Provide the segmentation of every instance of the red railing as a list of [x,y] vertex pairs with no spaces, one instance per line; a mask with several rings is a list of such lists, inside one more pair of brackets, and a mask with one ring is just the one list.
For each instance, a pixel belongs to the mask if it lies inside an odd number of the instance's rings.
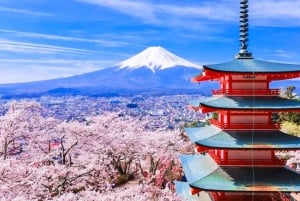
[[229,123],[224,123],[220,122],[215,119],[211,119],[209,120],[211,124],[222,129],[279,129],[281,128],[281,124],[279,123],[270,123],[272,124],[264,123],[233,123],[227,124]]
[[277,159],[273,160],[266,160],[258,159],[250,160],[252,159],[247,160],[243,160],[239,159],[240,160],[228,160],[220,161],[220,164],[223,165],[246,165],[244,166],[253,165],[280,165],[284,166],[286,163],[286,161],[281,160]]
[[210,192],[210,196],[213,197],[213,200],[218,201],[222,200],[223,201],[235,201],[256,200],[260,200],[267,201],[265,200],[272,201],[296,201],[295,199],[291,197],[288,193],[276,192],[261,193],[245,192],[223,192],[213,191],[215,192]]
[[213,95],[231,95],[248,96],[278,96],[280,93],[280,89],[268,89],[270,90],[263,89],[236,89],[232,90],[224,89],[220,89],[216,90],[212,90]]
[[217,163],[220,165],[229,165],[242,166],[257,165],[255,166],[270,165],[278,165],[283,166],[286,164],[286,160],[284,160],[276,158],[272,160],[254,159],[244,159],[226,160],[222,160],[216,155],[211,152],[209,152],[210,155],[215,161]]

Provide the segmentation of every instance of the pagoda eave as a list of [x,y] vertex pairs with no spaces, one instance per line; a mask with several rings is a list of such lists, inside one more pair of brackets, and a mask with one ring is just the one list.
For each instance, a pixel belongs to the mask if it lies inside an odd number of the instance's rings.
[[296,71],[290,71],[272,72],[265,72],[257,71],[253,70],[248,72],[242,71],[235,71],[215,70],[208,67],[204,66],[203,71],[205,75],[205,76],[218,77],[226,75],[246,75],[244,76],[251,75],[266,75],[270,77],[270,78],[274,77],[274,78],[278,77],[279,78],[289,79],[296,78],[300,77],[300,70]]
[[261,111],[270,112],[300,112],[300,109],[290,108],[284,108],[286,109],[280,108],[276,108],[278,109],[272,108],[235,108],[215,107],[213,107],[202,104],[200,105],[202,106],[195,106],[189,105],[189,109],[191,109],[195,111],[198,111],[202,113],[209,113],[218,111],[222,112],[229,111],[248,112],[250,111],[257,112],[263,112]]
[[191,82],[198,83],[198,82],[207,81],[217,81],[219,77],[217,76],[206,76],[201,74],[191,79]]
[[300,73],[300,65],[296,64],[287,64],[272,62],[255,59],[235,59],[224,63],[205,65],[203,66],[203,70],[209,70],[217,72],[223,72],[232,74],[233,73],[270,73],[274,74],[281,73]]
[[271,150],[278,151],[295,151],[299,150],[299,147],[281,147],[262,145],[258,145],[239,147],[235,147],[219,146],[215,145],[215,146],[212,145],[208,145],[201,142],[195,142],[196,148],[196,150],[199,150],[198,153],[204,152],[212,149],[217,150],[225,150],[223,149],[230,150],[254,150],[267,151]]
[[191,188],[207,191],[230,192],[300,192],[300,174],[284,166],[240,166],[219,166],[212,158],[207,155],[182,155],[180,158],[182,166],[184,170],[185,176]]
[[204,151],[210,149],[217,149],[240,150],[254,149],[261,150],[296,150],[300,149],[300,138],[295,136],[290,135],[278,130],[223,130],[215,126],[211,125],[211,126],[200,127],[196,128],[184,128],[185,133],[194,144],[196,144],[197,149]]
[[200,111],[203,113],[208,113],[218,111],[234,111],[247,112],[251,111],[256,112],[263,112],[261,111],[270,112],[300,112],[300,108],[294,109],[296,108],[234,108],[218,107],[214,107],[203,104],[200,105],[202,106],[196,107],[191,107],[196,111]]
[[274,111],[278,112],[283,111],[281,112],[287,111],[296,112],[300,112],[300,101],[298,100],[286,99],[281,97],[271,96],[263,97],[259,96],[259,97],[248,96],[244,97],[232,96],[220,96],[222,97],[217,97],[210,99],[206,99],[199,101],[190,101],[191,108],[195,110],[199,110],[205,113],[209,112],[220,111],[241,111],[241,112],[245,111],[249,112],[250,111]]
[[201,198],[201,200],[209,201],[213,201],[208,193],[209,192],[201,191],[199,189],[195,189],[196,191],[197,192],[193,192],[193,190],[189,185],[187,182],[178,181],[174,181],[177,194],[178,194],[189,200],[199,200],[200,196]]
[[256,189],[257,190],[236,190],[218,189],[214,189],[200,188],[196,186],[190,185],[190,187],[191,191],[200,192],[204,191],[207,192],[218,192],[235,193],[269,193],[273,192],[273,193],[277,192],[294,193],[299,192],[299,190],[289,190],[285,191],[280,189],[277,189],[276,186],[269,186],[261,187],[257,186]]
[[204,66],[203,71],[203,73],[198,75],[191,79],[192,82],[196,82],[209,81],[216,81],[220,79],[221,77],[235,75],[240,75],[248,79],[254,76],[259,75],[265,75],[267,76],[267,80],[270,81],[282,80],[299,78],[300,76],[300,71],[296,72],[283,71],[274,73],[275,72],[254,72],[256,71],[250,72],[246,72],[240,71],[242,72],[234,71],[224,71],[211,69],[207,67]]

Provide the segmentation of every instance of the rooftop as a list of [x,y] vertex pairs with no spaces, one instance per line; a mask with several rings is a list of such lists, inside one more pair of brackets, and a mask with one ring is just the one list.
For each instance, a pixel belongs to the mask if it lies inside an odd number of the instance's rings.
[[274,96],[260,97],[238,97],[231,96],[227,97],[215,97],[201,101],[194,100],[189,102],[190,105],[194,107],[205,107],[225,109],[240,110],[240,109],[245,110],[276,110],[280,111],[287,110],[300,110],[300,101],[296,100],[293,100]]
[[277,130],[243,130],[231,131],[229,130],[225,131],[218,128],[214,126],[205,126],[207,127],[191,128],[185,128],[185,133],[189,136],[190,140],[196,144],[207,147],[219,148],[244,149],[300,149],[300,138],[282,132]]
[[226,166],[220,167],[207,155],[204,156],[200,155],[182,155],[180,158],[184,171],[185,175],[190,186],[196,188],[207,191],[218,191],[241,192],[275,192],[279,191],[286,192],[300,192],[300,174],[285,167],[242,167]]
[[242,72],[253,73],[251,72],[260,73],[273,73],[280,72],[278,73],[287,72],[299,72],[300,74],[300,65],[298,64],[288,64],[272,62],[254,59],[235,59],[233,60],[228,62],[216,64],[206,65],[204,65],[204,69],[205,68],[217,71],[230,72]]
[[197,195],[191,195],[189,190],[190,188],[189,184],[186,182],[175,181],[176,193],[182,197],[190,201],[212,201],[208,193],[204,192],[205,191],[200,192],[199,196]]

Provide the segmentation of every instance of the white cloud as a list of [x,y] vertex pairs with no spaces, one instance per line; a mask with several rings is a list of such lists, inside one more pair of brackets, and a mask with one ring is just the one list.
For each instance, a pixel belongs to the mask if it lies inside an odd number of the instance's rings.
[[296,52],[280,49],[275,50],[271,49],[263,49],[262,52],[264,52],[264,57],[254,57],[257,59],[265,60],[273,62],[281,63],[294,64],[299,64],[299,54]]
[[142,23],[150,24],[158,26],[166,27],[177,28],[188,30],[193,30],[209,32],[215,30],[216,27],[208,26],[209,22],[206,20],[219,20],[228,22],[237,21],[238,13],[233,10],[231,6],[224,7],[222,4],[220,5],[217,3],[209,3],[186,6],[184,5],[164,4],[160,4],[153,2],[142,0],[113,0],[115,1],[107,0],[73,0],[79,2],[86,3],[108,8],[129,16],[140,19]]
[[[158,24],[164,24],[166,27],[173,24],[163,23],[171,18],[176,17],[176,18],[185,17],[192,19],[198,18],[213,19],[225,19],[232,18],[235,14],[230,6],[219,5],[219,3],[208,3],[201,5],[190,6],[167,4],[158,4],[155,2],[152,3],[148,1],[136,0],[113,0],[115,1],[107,0],[75,0],[83,3],[87,3],[109,8],[115,10],[119,11],[121,13],[138,18],[143,20],[147,23]],[[164,15],[164,17],[160,16]]]
[[130,0],[132,1],[126,0],[113,0],[115,1],[107,0],[76,0],[84,3],[88,3],[110,8],[111,9],[116,10],[122,13],[132,16],[144,19],[150,22],[158,22],[157,15],[162,14],[170,14],[178,16],[185,16],[191,18],[196,18],[203,17],[213,19],[224,19],[224,16],[234,14],[230,8],[230,6],[226,7],[217,3],[213,3],[202,5],[188,6],[178,5],[176,6],[172,4],[163,4],[151,3],[148,1],[144,1],[140,0],[138,1]]
[[96,43],[106,47],[116,47],[128,45],[128,43],[115,41],[104,40],[96,39],[82,38],[66,36],[56,35],[39,33],[25,32],[18,31],[12,30],[0,29],[0,32],[7,33],[15,34],[16,36],[21,37],[37,38],[53,40],[67,41],[76,42],[81,42]]
[[41,12],[34,11],[30,10],[22,9],[11,8],[5,7],[0,6],[0,11],[4,12],[8,12],[22,14],[28,15],[41,16],[53,16],[53,14]]
[[262,1],[255,1],[251,2],[250,6],[252,13],[255,17],[256,18],[300,18],[300,11],[299,13],[300,7],[300,1],[298,0],[287,0],[283,1],[273,0],[266,0]]
[[163,13],[178,17],[186,17],[192,19],[196,19],[201,18],[206,19],[217,20],[228,21],[232,21],[237,15],[238,14],[231,9],[233,8],[229,6],[225,7],[224,5],[220,5],[217,3],[212,2],[212,3],[199,6],[181,6],[167,5],[161,4],[156,6],[156,9],[160,11],[160,13]]
[[252,18],[254,24],[265,26],[299,26],[300,24],[300,0],[287,0],[283,1],[273,0],[266,0],[262,1],[255,1],[251,2],[250,6],[250,18]]
[[1,72],[0,77],[0,83],[10,83],[25,82],[51,79],[71,76],[94,71],[99,70],[106,67],[111,66],[116,62],[112,60],[60,60],[40,59],[36,60],[32,59],[22,59],[18,60],[14,59],[0,59]]
[[[189,0],[188,5],[183,4],[179,5],[178,2],[174,4],[172,0],[170,3],[159,4],[155,1],[135,0],[79,0],[75,0],[83,3],[87,3],[109,8],[119,12],[142,20],[146,23],[150,23],[158,25],[171,26],[174,24],[168,22],[174,22],[174,17],[177,21],[177,26],[182,26],[186,28],[185,24],[180,22],[187,22],[191,23],[191,21],[195,20],[194,24],[209,23],[210,20],[221,22],[232,22],[236,23],[238,21],[239,9],[239,2],[235,0],[203,1],[198,1],[194,3]],[[296,26],[300,25],[300,0],[286,0],[282,1],[276,0],[265,0],[263,1],[253,1],[249,2],[249,6],[251,22],[253,25],[274,26]]]
[[154,14],[154,12],[155,4],[152,4],[144,1],[138,0],[75,0],[80,2],[92,4],[109,8],[134,17],[140,18],[148,22],[156,22],[157,20]]
[[288,51],[282,50],[275,50],[274,56],[275,55],[277,57],[285,59],[289,59],[289,60],[297,57],[296,56],[294,53]]
[[46,54],[65,53],[71,53],[90,54],[103,53],[103,52],[91,50],[75,48],[72,48],[60,46],[48,45],[32,43],[18,42],[17,41],[3,40],[0,39],[0,50],[2,51],[6,51],[18,53],[27,53]]

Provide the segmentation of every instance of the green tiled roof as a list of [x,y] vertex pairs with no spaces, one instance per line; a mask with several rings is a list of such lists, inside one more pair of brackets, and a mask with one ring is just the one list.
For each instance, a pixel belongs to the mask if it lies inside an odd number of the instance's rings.
[[[219,98],[220,97],[213,96],[211,97],[203,97],[201,98],[201,102],[206,102],[215,100]],[[197,107],[199,106],[200,102],[199,100],[191,100],[187,102],[189,103],[189,105]]]
[[196,181],[200,178],[204,178],[210,174],[214,171],[218,169],[218,166],[216,162],[208,155],[181,155],[179,156],[181,163],[182,167],[183,167],[186,179],[190,182]]
[[300,65],[294,64],[287,64],[271,62],[261,60],[253,59],[236,59],[231,61],[223,63],[217,64],[208,65],[204,65],[205,68],[207,68],[219,71],[232,72],[263,72],[270,73],[275,72],[273,73],[280,72],[300,72]]
[[187,134],[190,140],[194,143],[200,140],[206,139],[216,135],[221,132],[222,132],[222,130],[214,126],[204,126],[206,127],[189,128],[184,128],[185,133]]
[[222,167],[213,172],[208,176],[190,184],[193,187],[206,190],[233,191],[263,191],[261,192],[269,191],[296,192],[300,191],[300,174],[288,169],[284,167]]
[[[207,191],[221,191],[244,192],[270,192],[274,191],[291,192],[300,192],[300,174],[285,167],[240,167],[226,166],[218,167],[216,163],[207,155],[203,156],[195,155],[194,156],[188,155],[182,155],[180,158],[187,180],[190,186]],[[205,171],[205,174],[200,172]]]
[[268,109],[275,110],[296,109],[300,109],[300,101],[296,100],[287,99],[279,97],[270,96],[264,97],[235,97],[231,96],[227,97],[223,96],[225,97],[214,97],[214,99],[207,100],[201,101],[193,101],[189,102],[191,106],[195,106],[197,107],[201,105],[215,108],[234,109],[247,109],[252,110],[254,109],[259,110]]
[[188,183],[186,182],[175,181],[176,194],[180,195],[182,197],[187,200],[192,201],[212,201],[212,200],[208,194],[209,193],[207,193],[203,191],[199,193],[199,197],[198,195],[191,195],[189,189],[190,191],[190,187]]
[[189,137],[191,141],[196,144],[208,147],[219,148],[244,149],[262,148],[281,149],[300,149],[300,138],[290,135],[284,133],[280,131],[274,130],[261,130],[247,131],[241,130],[237,131],[224,131],[214,126],[205,126],[207,127],[193,128],[185,128],[185,131]]

